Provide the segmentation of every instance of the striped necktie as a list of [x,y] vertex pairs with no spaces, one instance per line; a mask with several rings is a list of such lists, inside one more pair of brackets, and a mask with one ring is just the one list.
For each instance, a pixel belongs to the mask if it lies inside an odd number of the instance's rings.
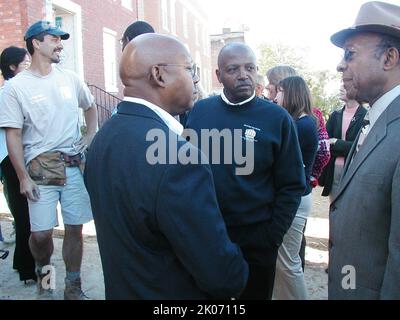
[[358,152],[366,137],[369,130],[370,122],[369,118],[369,114],[368,111],[364,118],[362,123],[361,132],[358,139],[356,148],[356,152]]

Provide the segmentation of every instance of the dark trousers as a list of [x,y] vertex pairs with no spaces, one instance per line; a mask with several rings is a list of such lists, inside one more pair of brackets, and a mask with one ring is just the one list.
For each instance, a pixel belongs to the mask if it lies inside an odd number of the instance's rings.
[[276,265],[277,254],[278,248],[272,246],[267,242],[269,241],[266,235],[268,222],[260,222],[255,224],[232,227],[228,227],[228,232],[232,242],[237,243],[240,247],[244,257],[249,266],[249,276],[247,285],[239,298],[245,300],[271,300],[273,291]]
[[27,200],[20,192],[20,186],[18,178],[10,160],[8,156],[2,161],[1,165],[4,188],[4,194],[8,204],[10,211],[14,218],[16,235],[15,251],[13,261],[13,268],[19,272],[20,280],[22,281],[31,279],[36,280],[35,267],[35,262],[30,250],[29,244],[30,230],[30,225],[29,212]]
[[239,299],[246,300],[271,300],[272,298],[274,283],[276,265],[270,266],[263,266],[253,265],[249,264],[249,276],[247,285],[245,289],[242,293]]

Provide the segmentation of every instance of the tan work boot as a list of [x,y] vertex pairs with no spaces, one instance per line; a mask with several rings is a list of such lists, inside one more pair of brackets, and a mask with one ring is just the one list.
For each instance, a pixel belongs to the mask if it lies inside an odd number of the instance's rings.
[[64,300],[90,300],[83,292],[81,288],[81,279],[79,278],[73,281],[66,279],[65,280]]
[[36,282],[37,289],[37,293],[36,300],[54,300],[54,296],[53,291],[55,291],[50,288],[48,288],[48,284],[47,284],[45,279],[43,284],[43,280],[44,278],[47,274],[36,272],[37,278],[37,284]]

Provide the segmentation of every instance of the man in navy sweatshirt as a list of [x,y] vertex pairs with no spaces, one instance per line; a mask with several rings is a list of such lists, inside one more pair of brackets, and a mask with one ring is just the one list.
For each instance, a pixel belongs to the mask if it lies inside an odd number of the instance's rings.
[[[274,281],[277,251],[296,214],[305,186],[304,168],[295,126],[289,114],[281,107],[254,96],[257,72],[256,58],[252,50],[247,46],[239,43],[232,43],[225,46],[219,54],[217,76],[224,87],[221,95],[199,101],[189,114],[186,127],[195,131],[203,152],[208,155],[214,178],[219,205],[232,240],[239,244],[249,265],[249,278],[247,286],[240,299],[271,299]],[[221,138],[218,145],[202,141],[213,135],[207,135],[208,130],[213,130],[215,139],[215,132],[221,132]],[[243,168],[237,160],[239,155],[243,156],[242,150],[248,153],[245,158],[247,170],[238,170]]]

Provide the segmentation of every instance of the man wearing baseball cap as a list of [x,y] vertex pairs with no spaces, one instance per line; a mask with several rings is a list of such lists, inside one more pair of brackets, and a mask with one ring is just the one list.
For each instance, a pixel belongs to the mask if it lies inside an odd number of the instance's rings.
[[[63,46],[61,40],[69,39],[69,34],[47,21],[38,21],[28,28],[24,37],[27,48],[32,57],[31,67],[8,81],[4,89],[0,111],[0,127],[6,128],[6,133],[9,156],[19,178],[21,192],[28,200],[31,227],[30,248],[36,264],[38,299],[52,299],[54,286],[46,280],[52,279],[50,260],[54,249],[52,237],[53,228],[58,225],[56,205],[60,201],[65,231],[63,246],[63,256],[66,267],[66,272],[64,298],[82,300],[86,298],[81,288],[80,270],[82,259],[82,225],[92,219],[90,203],[79,166],[82,160],[81,154],[89,147],[97,128],[97,112],[93,97],[84,82],[74,73],[57,66]],[[79,119],[79,109],[83,109],[88,133],[81,138]]]
[[24,37],[24,41],[26,41],[30,38],[42,33],[49,34],[55,36],[59,36],[62,40],[66,40],[69,39],[70,35],[66,32],[62,31],[59,27],[54,26],[51,22],[47,21],[37,21],[37,22],[30,26],[26,33]]
[[344,49],[344,57],[336,69],[341,72],[346,92],[360,101],[367,101],[371,107],[364,120],[364,126],[355,141],[346,161],[340,186],[330,208],[329,273],[329,299],[400,299],[400,126],[400,6],[374,1],[362,5],[353,26],[336,33],[331,38],[332,43]]

